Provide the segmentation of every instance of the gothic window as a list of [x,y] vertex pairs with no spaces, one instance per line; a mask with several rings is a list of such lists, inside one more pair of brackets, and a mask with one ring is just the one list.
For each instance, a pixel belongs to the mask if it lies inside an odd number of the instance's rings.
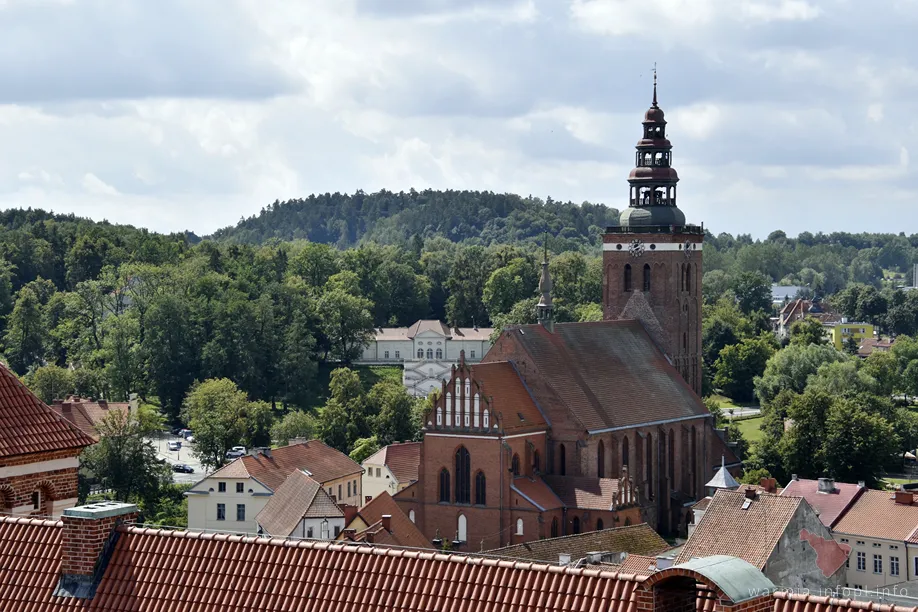
[[438,348],[437,350],[436,348],[436,359],[440,360],[441,358],[442,360],[443,356],[442,349]]
[[645,462],[646,470],[646,480],[648,484],[648,499],[653,500],[654,498],[653,475],[653,439],[651,434],[648,434],[646,444],[646,458]]
[[604,443],[601,439],[598,444],[597,455],[597,475],[600,479],[605,477],[605,472],[604,468],[605,462],[605,452]]
[[424,350],[419,348],[417,352],[417,357],[418,359],[422,359],[424,355]]
[[457,539],[461,542],[465,542],[467,539],[467,520],[464,515],[460,514],[458,518],[457,529]]
[[521,537],[524,533],[524,525],[523,520],[522,518],[518,518],[516,524],[516,535]]
[[559,448],[559,475],[566,475],[566,452],[565,445],[561,444]]
[[596,522],[596,530],[598,531],[603,529],[604,527],[604,523],[602,519],[598,518]]
[[691,451],[690,463],[691,467],[692,481],[690,485],[691,493],[692,497],[696,495],[696,490],[698,477],[697,464],[697,433],[694,424],[691,428],[691,439],[690,443]]
[[442,468],[439,477],[439,501],[445,503],[449,503],[450,499],[450,474],[446,468]]
[[691,264],[686,264],[685,269],[684,290],[687,292],[691,292]]
[[470,483],[471,479],[470,470],[470,455],[468,451],[464,446],[460,446],[455,455],[455,472],[456,476],[455,491],[455,503],[462,504],[469,504],[471,491]]
[[487,429],[488,427],[489,429],[489,413],[486,409],[483,414],[483,427]]
[[533,468],[533,473],[537,473],[541,470],[540,461],[540,454],[538,450],[535,450],[533,454],[532,466]]
[[441,424],[442,426],[442,408],[438,406],[436,410],[436,425],[440,426]]
[[632,270],[630,264],[626,264],[624,270],[624,292],[632,292]]
[[624,437],[622,444],[622,466],[625,467],[629,465],[629,442],[627,437]]
[[554,538],[559,537],[559,522],[557,517],[553,517],[551,525],[551,537]]
[[643,268],[643,291],[650,291],[651,287],[650,283],[651,281],[651,269],[649,264],[645,264]]
[[447,391],[445,404],[446,406],[446,425],[449,426],[452,424],[451,419],[452,395]]
[[575,534],[579,534],[581,531],[581,525],[579,517],[575,516],[572,520],[572,533]]
[[511,469],[514,476],[520,476],[520,460],[518,454],[514,454],[512,458]]
[[428,360],[432,360],[433,358],[433,350],[429,348],[428,348],[426,352],[426,356]]
[[415,523],[416,518],[415,516],[415,512],[413,509],[409,511],[409,518],[412,523]]
[[668,474],[671,488],[675,488],[675,471],[674,467],[675,463],[675,449],[674,442],[675,432],[671,429],[669,434],[668,441],[669,448],[668,449],[669,453],[668,458]]
[[479,471],[476,475],[475,480],[475,503],[478,505],[486,505],[486,478],[483,472]]
[[473,426],[477,429],[480,425],[480,397],[478,393],[474,394],[473,409]]

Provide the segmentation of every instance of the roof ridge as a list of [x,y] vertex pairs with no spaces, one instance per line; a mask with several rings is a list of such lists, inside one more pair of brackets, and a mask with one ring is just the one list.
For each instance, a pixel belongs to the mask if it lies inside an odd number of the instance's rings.
[[53,527],[62,527],[63,525],[62,521],[58,520],[37,518],[35,517],[27,517],[7,515],[0,515],[0,523],[4,523],[22,525],[27,525]]

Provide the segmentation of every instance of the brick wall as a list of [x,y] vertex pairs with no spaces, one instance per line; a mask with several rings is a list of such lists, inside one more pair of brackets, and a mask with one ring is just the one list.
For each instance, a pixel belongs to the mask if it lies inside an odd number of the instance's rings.
[[136,512],[121,515],[102,518],[81,518],[64,515],[61,519],[63,524],[61,574],[92,576],[98,561],[117,524],[135,524],[137,516]]
[[[68,449],[66,450],[4,458],[0,468],[0,510],[7,510],[32,504],[32,494],[40,490],[45,502],[76,498],[78,494],[78,468],[75,467],[15,476],[4,476],[5,472],[3,468],[76,457],[81,449]],[[36,509],[33,514],[49,514],[49,509],[46,503],[44,508]]]

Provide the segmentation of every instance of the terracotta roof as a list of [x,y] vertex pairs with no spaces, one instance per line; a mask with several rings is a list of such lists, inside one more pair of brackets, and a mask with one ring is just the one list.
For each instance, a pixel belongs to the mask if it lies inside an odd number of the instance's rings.
[[[778,591],[772,594],[775,601],[773,612],[856,612],[862,611],[879,612],[913,612],[918,611],[918,607],[889,604],[881,604],[874,601],[857,601],[848,597],[848,589],[845,589],[845,598],[838,598],[802,593],[795,593]],[[858,590],[852,589],[855,593],[856,595]]]
[[791,481],[782,491],[781,495],[805,498],[810,505],[818,512],[821,522],[828,527],[832,528],[851,505],[866,489],[855,484],[841,483],[835,483],[833,493],[819,493],[818,488],[818,480],[800,479]]
[[705,497],[700,500],[691,506],[693,510],[705,511],[709,505],[712,498],[710,497]]
[[[432,544],[401,509],[388,492],[384,492],[374,498],[358,512],[359,516],[369,527],[362,532],[358,532],[356,540],[363,540],[367,531],[374,533],[374,543],[383,543],[416,548],[431,548]],[[382,515],[390,515],[390,529],[387,533],[382,527]]]
[[362,464],[385,465],[390,470],[398,482],[402,484],[408,484],[417,480],[420,460],[421,442],[406,442],[391,444],[381,449],[365,460]]
[[514,366],[509,362],[480,363],[471,366],[472,378],[483,385],[484,394],[492,398],[494,410],[502,415],[501,423],[505,431],[521,429],[545,429],[548,425]]
[[561,500],[542,478],[529,479],[528,477],[515,477],[511,484],[511,489],[518,493],[538,510],[543,511],[561,508],[565,505]]
[[513,609],[522,612],[584,612],[592,610],[636,611],[634,591],[640,582],[608,572],[504,561],[454,554],[450,555],[362,545],[182,532],[122,526],[94,598],[87,600],[53,597],[61,555],[62,523],[1,517],[0,526],[0,610],[55,612],[59,610],[135,611],[140,612],[234,610],[249,612],[273,610],[324,610],[330,612],[378,612],[398,610],[460,610],[474,612]]
[[629,554],[621,564],[602,564],[600,567],[625,574],[633,574],[646,576],[656,571],[656,565],[657,561],[656,556],[650,556],[633,554]]
[[895,504],[894,493],[885,491],[865,490],[835,525],[834,532],[867,537],[903,541],[910,537],[918,525],[918,505]]
[[562,501],[567,508],[574,508],[596,510],[611,510],[615,505],[615,496],[619,490],[619,479],[582,477],[564,476],[553,475],[544,477],[547,483]]
[[560,554],[570,554],[573,561],[586,557],[587,553],[599,551],[608,552],[626,552],[630,554],[656,555],[670,548],[667,542],[645,523],[635,525],[588,532],[580,534],[537,540],[492,550],[488,554],[510,558],[541,562],[558,563]]
[[106,402],[102,400],[95,402],[85,399],[73,397],[63,401],[57,400],[49,407],[56,413],[66,419],[95,440],[99,440],[98,426],[109,413],[114,410],[126,412],[130,410],[130,404],[126,402]]
[[287,478],[270,499],[263,509],[256,515],[255,520],[267,534],[285,537],[292,535],[297,526],[305,518],[343,517],[344,513],[335,503],[320,484],[299,470],[295,470]]
[[276,491],[293,470],[306,470],[316,482],[323,484],[349,475],[362,473],[363,468],[344,454],[318,440],[311,440],[303,443],[272,449],[269,457],[260,452],[239,458],[210,475],[209,478],[243,478],[252,477],[271,489]]
[[638,321],[632,319],[582,323],[557,323],[552,334],[539,324],[511,327],[499,341],[515,341],[526,351],[539,370],[543,382],[548,384],[570,413],[589,431],[596,431],[675,419],[710,415],[702,402],[670,364]]
[[34,453],[84,447],[96,443],[93,439],[67,420],[57,414],[34,395],[6,366],[0,364],[0,457],[6,457]]
[[703,516],[676,559],[676,563],[683,563],[695,558],[716,555],[727,555],[740,558],[762,570],[803,500],[799,497],[792,497],[761,493],[744,510],[745,496],[745,487],[738,491],[720,489],[716,491]]

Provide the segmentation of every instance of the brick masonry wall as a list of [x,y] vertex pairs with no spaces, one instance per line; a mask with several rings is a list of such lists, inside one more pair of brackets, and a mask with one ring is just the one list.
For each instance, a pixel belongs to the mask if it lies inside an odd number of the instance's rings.
[[136,523],[137,513],[131,513],[122,515],[96,519],[62,516],[63,529],[62,538],[62,552],[61,573],[74,575],[93,576],[96,565],[104,548],[116,526],[123,523],[128,525]]
[[17,455],[5,457],[0,457],[0,471],[4,467],[15,466],[67,458],[78,456],[83,448],[74,448],[42,453],[36,453],[24,455]]
[[41,490],[45,507],[37,509],[32,514],[45,514],[48,509],[48,503],[57,500],[77,498],[78,492],[78,468],[68,468],[7,477],[5,468],[77,457],[82,449],[66,449],[51,452],[7,457],[0,460],[0,511],[32,504],[32,493]]

